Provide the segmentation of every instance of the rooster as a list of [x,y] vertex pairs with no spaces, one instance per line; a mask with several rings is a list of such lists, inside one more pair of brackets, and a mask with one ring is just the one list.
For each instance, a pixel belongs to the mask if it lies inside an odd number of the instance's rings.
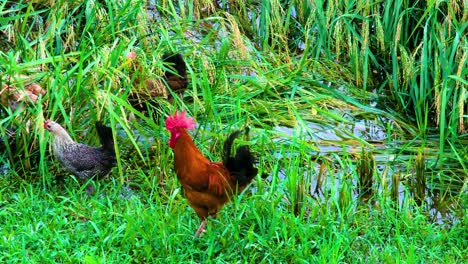
[[254,167],[255,159],[248,146],[243,145],[238,147],[234,156],[231,156],[231,150],[234,140],[243,132],[240,130],[233,133],[227,138],[224,144],[223,162],[212,162],[204,156],[197,148],[187,131],[196,127],[192,117],[187,117],[185,111],[179,113],[176,111],[174,115],[167,118],[165,122],[166,128],[170,133],[169,147],[172,148],[174,155],[174,166],[177,177],[182,186],[184,192],[188,202],[202,220],[202,222],[195,235],[200,236],[206,225],[206,220],[208,216],[216,217],[218,212],[229,200],[233,195],[242,191],[251,181],[257,174],[257,168]]
[[96,122],[96,128],[102,146],[98,148],[75,142],[61,125],[51,120],[46,120],[43,127],[54,135],[53,150],[55,155],[65,169],[76,176],[81,180],[85,180],[95,176],[100,178],[108,174],[112,168],[116,165],[116,158],[114,146],[114,142],[111,128],[105,126],[100,122]]

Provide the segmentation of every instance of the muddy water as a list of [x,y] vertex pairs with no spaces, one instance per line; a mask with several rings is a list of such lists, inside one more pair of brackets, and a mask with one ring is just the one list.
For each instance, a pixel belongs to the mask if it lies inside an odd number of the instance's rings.
[[[309,165],[304,165],[304,179],[307,193],[315,198],[324,200],[330,197],[330,190],[342,190],[343,179],[351,183],[352,199],[359,200],[363,197],[359,191],[357,173],[350,171],[358,161],[363,149],[371,153],[375,161],[375,170],[373,176],[372,192],[375,198],[383,193],[390,198],[397,200],[398,208],[402,208],[404,204],[416,200],[415,194],[416,170],[413,161],[418,152],[400,154],[404,141],[390,140],[383,125],[367,120],[359,120],[354,124],[334,127],[313,123],[307,123],[307,128],[314,132],[307,134],[295,128],[283,127],[276,127],[275,131],[284,136],[278,140],[282,144],[286,144],[299,136],[301,140],[314,145],[316,149],[315,153],[311,153],[311,160]],[[452,199],[447,190],[431,184],[434,172],[428,172],[425,176],[427,182],[422,207],[434,223],[451,225],[459,220],[459,216],[463,213],[456,199]],[[437,153],[437,143],[425,153],[425,164],[435,163],[436,155],[432,155],[430,149],[434,148],[433,153]],[[288,168],[285,166],[279,170],[278,179],[287,181]],[[353,164],[344,168],[339,161],[343,156],[343,160],[350,160]],[[396,198],[391,196],[393,184],[398,184],[394,190]],[[278,155],[279,159],[285,158],[289,159],[292,155],[288,153],[287,157]],[[395,177],[399,181],[394,183]],[[349,179],[351,174],[354,179]],[[333,170],[332,174],[327,170]],[[339,192],[335,192],[338,197]]]

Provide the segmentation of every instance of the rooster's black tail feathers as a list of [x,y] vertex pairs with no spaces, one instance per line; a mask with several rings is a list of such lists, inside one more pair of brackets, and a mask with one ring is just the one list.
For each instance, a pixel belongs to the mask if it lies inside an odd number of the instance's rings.
[[[247,145],[242,145],[237,148],[234,156],[231,156],[231,149],[234,141],[242,132],[242,130],[239,130],[232,133],[227,139],[224,144],[224,148],[223,163],[228,170],[234,178],[239,187],[243,187],[249,183],[257,174],[258,172],[257,168],[254,167],[256,160],[253,154]],[[245,130],[245,134],[249,134],[249,129],[248,126]]]

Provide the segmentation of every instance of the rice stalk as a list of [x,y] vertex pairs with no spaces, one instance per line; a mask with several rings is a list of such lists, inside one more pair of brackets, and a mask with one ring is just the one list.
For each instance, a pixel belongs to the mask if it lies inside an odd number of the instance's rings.
[[373,177],[376,164],[375,165],[375,160],[372,154],[368,151],[361,149],[361,154],[357,163],[358,184],[360,199],[366,201],[372,196],[373,192],[372,188],[373,184]]
[[243,42],[241,33],[237,24],[236,20],[233,16],[228,13],[224,13],[225,18],[226,17],[231,29],[231,40],[234,45],[234,48],[238,51],[238,55],[239,53],[241,59],[247,59],[248,57],[248,51],[246,47]]
[[398,173],[394,173],[392,176],[391,192],[392,202],[393,200],[393,205],[395,208],[399,208],[399,190],[400,184],[399,177]]
[[425,194],[427,186],[426,181],[426,176],[425,172],[426,168],[425,161],[425,157],[422,151],[420,151],[414,160],[415,162],[415,176],[416,180],[414,184],[415,192],[415,200],[418,206],[420,206],[424,203],[425,199]]

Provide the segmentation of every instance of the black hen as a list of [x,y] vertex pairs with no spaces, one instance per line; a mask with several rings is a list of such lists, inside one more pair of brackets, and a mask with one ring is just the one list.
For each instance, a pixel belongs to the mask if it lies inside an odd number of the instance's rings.
[[[189,78],[188,80],[186,69],[187,69],[186,64],[181,54],[166,53],[162,57],[162,61],[167,64],[168,64],[169,68],[173,68],[173,71],[164,71],[164,78],[168,85],[172,90],[175,93],[179,94],[180,97],[187,87],[189,83]],[[171,97],[168,98],[171,99]]]
[[160,58],[167,68],[162,77],[164,81],[159,78],[153,78],[145,72],[135,52],[128,52],[127,57],[130,69],[129,71],[132,82],[132,88],[129,95],[129,101],[134,108],[140,111],[147,111],[146,103],[158,108],[159,103],[153,99],[157,97],[162,98],[167,98],[171,103],[174,99],[172,95],[169,91],[169,88],[182,99],[183,92],[185,91],[189,83],[189,80],[187,76],[187,66],[181,54],[177,53],[166,53]]

